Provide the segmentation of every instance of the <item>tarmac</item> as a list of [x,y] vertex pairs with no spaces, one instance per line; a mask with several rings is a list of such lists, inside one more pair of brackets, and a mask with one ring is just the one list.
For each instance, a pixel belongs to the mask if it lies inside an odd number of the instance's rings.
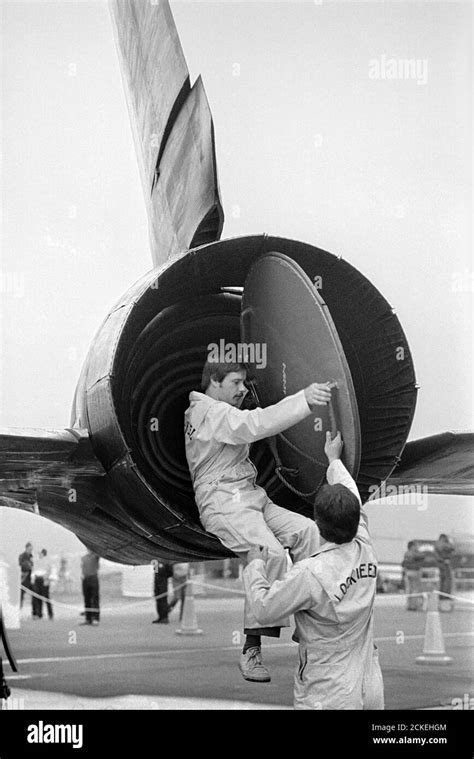
[[[195,598],[195,614],[203,635],[176,635],[179,624],[176,609],[170,614],[170,625],[151,624],[156,615],[152,599],[113,598],[102,605],[100,625],[82,626],[81,599],[57,599],[54,620],[32,620],[27,604],[23,609],[21,630],[9,630],[9,639],[18,663],[19,673],[13,673],[6,662],[5,675],[12,691],[10,699],[2,704],[4,709],[36,709],[217,710],[292,709],[293,672],[296,665],[297,646],[291,639],[291,629],[284,630],[280,639],[263,638],[264,660],[272,675],[271,683],[251,683],[242,678],[237,665],[243,640],[241,632],[243,601],[239,594],[229,598]],[[466,708],[473,693],[474,651],[474,613],[473,594],[467,594],[457,603],[453,612],[440,614],[444,644],[453,663],[446,665],[417,665],[416,658],[424,649],[426,612],[407,612],[403,596],[377,596],[375,607],[375,633],[384,679],[386,710]]]

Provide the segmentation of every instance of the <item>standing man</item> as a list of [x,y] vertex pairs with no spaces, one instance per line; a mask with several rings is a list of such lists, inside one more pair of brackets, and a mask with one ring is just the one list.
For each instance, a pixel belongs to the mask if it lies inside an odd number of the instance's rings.
[[62,555],[60,559],[60,562],[58,574],[58,589],[62,592],[70,592],[71,588],[71,574],[68,565],[68,559]]
[[[19,563],[21,571],[21,581],[20,604],[20,608],[22,608],[25,590],[32,590],[32,579],[31,579],[34,562],[33,561],[33,547],[30,541],[25,546],[25,550],[19,556]],[[33,608],[33,596],[32,598],[32,610]]]
[[453,579],[453,572],[451,564],[451,557],[455,550],[454,546],[446,534],[440,534],[438,539],[435,544],[435,556],[438,564],[440,581],[439,590],[441,595],[439,597],[439,607],[440,611],[446,611],[451,612],[454,608],[452,599],[449,597],[452,593]]
[[[190,392],[190,407],[185,412],[185,443],[186,455],[202,524],[207,531],[217,536],[223,545],[238,555],[245,557],[251,546],[265,545],[269,550],[267,568],[270,582],[283,577],[287,569],[286,547],[295,561],[305,558],[315,552],[319,545],[319,531],[312,520],[275,505],[268,497],[264,489],[256,484],[257,471],[249,458],[249,444],[279,433],[296,424],[309,415],[313,405],[325,405],[332,399],[328,384],[313,384],[273,405],[263,409],[241,410],[240,406],[247,392],[245,384],[246,370],[242,364],[220,363],[207,361],[203,370],[201,388],[204,392]],[[262,628],[245,600],[244,631],[246,637],[239,666],[244,679],[259,682],[270,682],[270,674],[262,662],[261,649],[261,635],[279,637],[281,627],[290,626],[286,614],[270,617]]]
[[407,595],[407,610],[421,610],[423,607],[422,582],[422,568],[424,561],[424,557],[418,548],[418,543],[415,541],[408,541],[407,548],[402,563],[404,574],[405,591]]
[[45,603],[49,619],[53,620],[53,609],[49,593],[52,570],[50,561],[47,558],[47,549],[42,549],[36,562],[32,572],[33,584],[33,590],[35,595],[33,595],[33,618],[42,618],[43,614],[43,600]]
[[85,611],[85,621],[80,625],[91,625],[95,622],[99,625],[100,617],[99,580],[98,574],[100,558],[96,553],[89,549],[81,558],[82,583]]
[[172,564],[161,562],[156,560],[153,562],[154,572],[154,595],[156,603],[157,617],[152,623],[157,624],[169,624],[168,614],[169,612],[168,595],[168,579],[172,577],[173,571]]
[[321,547],[310,557],[296,564],[283,580],[273,582],[269,579],[266,561],[266,550],[254,546],[249,552],[243,575],[244,586],[256,618],[262,625],[281,615],[295,614],[295,637],[299,644],[299,663],[294,682],[294,705],[296,709],[355,710],[384,708],[382,676],[373,639],[373,608],[376,591],[377,563],[356,484],[340,460],[342,442],[340,433],[331,441],[331,433],[327,431],[325,449],[329,464],[327,475],[328,484],[322,487],[315,498],[314,513],[322,541]]

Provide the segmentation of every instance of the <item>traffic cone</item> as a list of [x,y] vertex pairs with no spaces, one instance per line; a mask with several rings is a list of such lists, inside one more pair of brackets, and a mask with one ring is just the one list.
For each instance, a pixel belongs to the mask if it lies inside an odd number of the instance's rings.
[[184,603],[183,614],[180,628],[176,630],[176,634],[181,635],[199,635],[203,634],[203,630],[199,628],[195,608],[193,586],[193,580],[188,580],[186,587],[186,593]]
[[425,629],[424,645],[422,655],[416,657],[416,664],[440,664],[444,665],[452,663],[453,659],[446,654],[436,594],[433,590],[428,594],[427,615]]

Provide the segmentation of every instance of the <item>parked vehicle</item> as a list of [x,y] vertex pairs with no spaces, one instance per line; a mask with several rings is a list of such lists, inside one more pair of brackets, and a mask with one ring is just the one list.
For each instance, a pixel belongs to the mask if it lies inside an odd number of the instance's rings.
[[[474,539],[467,538],[454,538],[455,551],[451,560],[454,576],[454,589],[467,590],[474,588]],[[439,570],[434,548],[436,540],[413,538],[417,541],[419,550],[424,556],[424,562],[422,568],[422,580],[423,590],[428,591],[439,587]],[[381,593],[395,593],[404,591],[403,572],[402,564],[390,563],[380,563],[378,567],[377,584],[377,591]]]

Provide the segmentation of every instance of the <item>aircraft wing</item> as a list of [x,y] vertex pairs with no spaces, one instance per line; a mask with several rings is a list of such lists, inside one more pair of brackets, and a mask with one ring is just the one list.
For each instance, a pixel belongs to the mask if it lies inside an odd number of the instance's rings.
[[154,265],[159,266],[171,256],[220,238],[224,219],[217,177],[213,122],[202,82],[199,77],[191,89],[189,74],[168,1],[151,2],[142,0],[109,0],[121,69],[149,220],[150,241]]
[[31,512],[50,520],[73,532],[85,545],[109,560],[132,564],[146,563],[149,556],[153,556],[153,547],[142,532],[134,533],[118,502],[108,484],[105,471],[93,452],[87,430],[70,428],[55,430],[0,428],[0,507],[9,507]]
[[406,444],[399,463],[384,485],[388,486],[404,487],[425,486],[430,494],[463,495],[474,495],[474,433],[460,432],[445,432],[409,442]]
[[31,511],[36,511],[37,495],[38,488],[46,486],[58,486],[66,488],[77,478],[104,476],[105,471],[93,452],[87,431],[68,429],[59,430],[0,428],[0,506],[11,506]]
[[[137,522],[128,511],[126,503],[112,486],[106,472],[94,453],[87,430],[72,428],[56,430],[0,428],[0,506],[9,507],[31,512],[53,521],[71,531],[87,546],[103,557],[116,562],[132,564],[145,564],[153,558],[161,558],[167,561],[202,561],[204,548],[211,549],[212,559],[231,555],[216,539],[205,534],[202,528],[182,528],[181,533],[186,533],[187,542],[159,527],[150,531]],[[200,543],[196,547],[189,539],[189,534],[193,537],[199,532]],[[181,527],[182,520],[177,520],[177,529]]]

